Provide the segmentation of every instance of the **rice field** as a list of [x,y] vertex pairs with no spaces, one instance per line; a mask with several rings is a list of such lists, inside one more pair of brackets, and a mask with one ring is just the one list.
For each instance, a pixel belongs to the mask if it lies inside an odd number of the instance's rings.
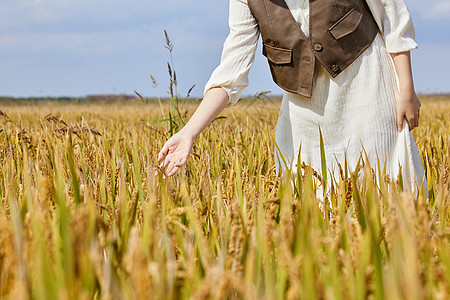
[[[402,178],[389,178],[383,174],[373,174],[369,166],[343,171],[333,184],[327,199],[334,205],[322,208],[315,191],[323,180],[315,171],[307,167],[294,178],[295,186],[280,179],[275,172],[274,139],[279,103],[268,99],[243,102],[224,111],[225,118],[217,119],[196,140],[191,158],[178,175],[165,180],[157,168],[157,154],[170,134],[170,123],[161,119],[162,111],[167,115],[172,106],[134,102],[128,104],[0,105],[0,299],[415,299],[450,299],[450,225],[449,221],[450,99],[445,97],[422,98],[421,124],[414,135],[427,172],[429,200],[422,190],[417,196],[402,192]],[[193,111],[194,105],[186,104],[172,125],[180,125]],[[382,184],[376,186],[374,176],[378,176]]]

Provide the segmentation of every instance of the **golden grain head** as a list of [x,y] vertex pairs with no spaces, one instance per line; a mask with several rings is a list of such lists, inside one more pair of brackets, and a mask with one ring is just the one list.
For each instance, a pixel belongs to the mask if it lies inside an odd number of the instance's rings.
[[[162,299],[297,299],[334,298],[339,299],[390,298],[407,299],[411,297],[445,299],[450,296],[449,207],[449,163],[450,101],[425,99],[421,126],[413,131],[426,170],[430,189],[428,200],[422,193],[416,197],[400,190],[397,179],[382,173],[384,187],[377,189],[374,170],[367,169],[362,177],[352,181],[352,171],[341,165],[328,200],[335,205],[328,210],[317,204],[315,181],[319,186],[324,180],[316,170],[309,170],[306,164],[301,165],[302,173],[293,193],[290,185],[277,175],[273,155],[274,143],[273,139],[278,113],[273,107],[281,104],[260,92],[257,104],[251,99],[223,112],[229,118],[216,120],[196,141],[191,158],[181,173],[167,180],[153,173],[157,169],[156,154],[170,133],[169,123],[154,121],[168,115],[173,105],[147,99],[123,104],[32,106],[11,105],[0,108],[0,147],[0,298],[135,299],[149,298]],[[181,122],[192,113],[194,105],[185,104],[174,122]],[[166,46],[170,50],[173,46],[167,34]],[[170,68],[173,84],[177,79]]]

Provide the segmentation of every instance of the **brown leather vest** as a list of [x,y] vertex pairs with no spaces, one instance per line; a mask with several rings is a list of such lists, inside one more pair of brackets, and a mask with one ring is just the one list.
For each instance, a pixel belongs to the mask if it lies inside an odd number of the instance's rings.
[[371,45],[379,30],[377,25],[365,1],[361,0],[310,0],[309,40],[305,35],[291,13],[284,0],[248,0],[248,4],[253,15],[258,23],[263,42],[263,54],[267,57],[274,81],[284,90],[311,98],[315,64],[316,58],[333,78],[337,76]]

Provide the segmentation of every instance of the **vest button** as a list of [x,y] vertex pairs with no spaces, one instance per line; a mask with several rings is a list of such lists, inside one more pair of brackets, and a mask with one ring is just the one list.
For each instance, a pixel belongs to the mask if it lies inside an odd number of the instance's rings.
[[332,71],[335,72],[339,71],[339,66],[337,65],[332,65],[331,68]]
[[315,43],[314,46],[314,50],[318,52],[321,52],[323,49],[323,45],[320,43]]

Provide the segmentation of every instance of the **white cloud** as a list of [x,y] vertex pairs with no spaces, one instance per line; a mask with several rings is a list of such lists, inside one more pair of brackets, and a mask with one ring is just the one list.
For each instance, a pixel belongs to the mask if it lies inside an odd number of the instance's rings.
[[[180,0],[167,0],[163,3],[158,1],[138,0],[135,4],[125,0],[109,0],[107,5],[101,0],[0,0],[0,45],[0,49],[9,52],[26,50],[36,52],[45,51],[49,49],[66,49],[90,46],[92,50],[103,49],[103,43],[110,46],[115,45],[120,49],[125,41],[131,42],[127,36],[134,36],[138,33],[141,40],[151,40],[158,46],[162,45],[162,34],[164,27],[168,30],[175,44],[187,46],[193,44],[192,39],[197,36],[207,36],[210,31],[217,37],[217,19],[223,16],[223,31],[227,31],[226,22],[226,12],[223,7],[228,5],[222,3],[222,9],[217,9],[217,2],[222,0],[213,0],[207,4],[202,0],[192,0],[180,3]],[[202,24],[209,23],[207,27]]]
[[117,31],[108,33],[98,33],[94,32],[90,33],[42,33],[32,34],[28,33],[0,36],[0,53],[5,50],[5,53],[37,53],[44,56],[47,52],[67,53],[67,55],[94,54],[92,55],[101,54],[107,55],[110,54],[119,53],[128,47],[133,46],[138,46],[140,41],[148,37],[143,30],[136,29],[134,30]]
[[63,7],[70,6],[72,2],[68,0],[21,0],[17,1],[18,0],[14,1],[16,2],[19,8],[34,8],[46,6],[47,7]]
[[84,20],[88,21],[93,20],[106,23],[133,19],[137,17],[148,18],[149,23],[154,18],[166,15],[169,18],[172,13],[188,13],[193,7],[197,7],[205,6],[204,1],[211,1],[209,0],[191,0],[187,1],[173,0],[158,1],[152,0],[138,0],[134,1],[124,0],[20,0],[0,0],[0,26],[6,26],[10,27],[39,24],[45,24],[75,21],[76,20]]

